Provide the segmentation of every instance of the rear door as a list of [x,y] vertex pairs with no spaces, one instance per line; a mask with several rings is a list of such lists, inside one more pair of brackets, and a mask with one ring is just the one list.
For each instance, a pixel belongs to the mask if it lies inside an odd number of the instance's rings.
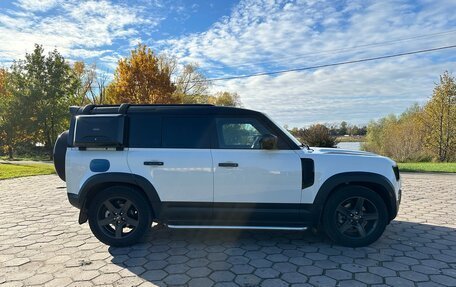
[[210,119],[206,117],[194,116],[156,116],[144,114],[131,114],[129,126],[130,140],[130,146],[128,154],[128,163],[132,173],[143,176],[151,182],[157,191],[163,205],[162,212],[159,217],[171,223],[180,224],[194,224],[195,220],[202,220],[210,218],[212,214],[213,186],[212,159],[210,149]]

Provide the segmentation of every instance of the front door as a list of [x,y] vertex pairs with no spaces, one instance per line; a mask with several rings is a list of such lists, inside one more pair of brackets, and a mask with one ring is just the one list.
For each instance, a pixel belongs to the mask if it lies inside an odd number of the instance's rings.
[[215,122],[217,137],[216,147],[212,151],[214,171],[214,217],[217,221],[231,224],[248,225],[271,225],[278,226],[282,225],[289,226],[299,225],[302,214],[300,209],[302,178],[301,161],[297,153],[293,150],[285,148],[270,150],[261,150],[258,141],[261,135],[274,133],[260,120],[254,117],[237,118],[227,117],[218,117]]

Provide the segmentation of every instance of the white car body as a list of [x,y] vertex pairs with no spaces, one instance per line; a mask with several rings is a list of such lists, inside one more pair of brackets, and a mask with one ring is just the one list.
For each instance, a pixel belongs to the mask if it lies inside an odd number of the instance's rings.
[[[319,225],[326,204],[331,195],[345,186],[360,186],[376,192],[386,206],[388,222],[396,217],[401,197],[401,182],[396,163],[392,160],[372,153],[334,148],[303,147],[294,137],[263,114],[251,110],[204,106],[123,106],[117,107],[98,107],[72,108],[72,123],[64,145],[64,175],[61,169],[57,170],[62,179],[66,180],[69,201],[81,210],[79,223],[87,222],[91,199],[108,187],[117,185],[134,187],[148,199],[154,219],[175,227],[236,227],[298,229]],[[165,147],[163,133],[165,122],[194,118],[203,123],[201,128],[206,127],[206,143],[199,147],[189,148]],[[90,129],[90,117],[104,121],[112,120],[122,124],[105,129],[105,133],[117,133],[118,146],[80,146],[76,133],[79,114],[84,115],[80,125]],[[132,127],[124,126],[124,119],[138,121],[144,128],[137,127],[136,132],[147,140],[153,135],[153,125],[160,126],[160,141],[149,147],[134,143]],[[235,132],[258,133],[253,142],[242,143],[241,147],[233,146],[244,140],[253,138],[233,133],[233,126]],[[123,130],[130,139],[121,142],[125,137]],[[94,142],[105,138],[95,136]],[[267,147],[267,140],[275,147]],[[150,121],[140,118],[150,116]],[[81,133],[91,133],[84,129]],[[92,129],[98,132],[101,128]],[[241,126],[243,130],[235,130]]]
[[[153,153],[150,149],[132,148],[127,148],[123,151],[107,150],[103,149],[104,157],[110,158],[110,172],[136,173],[149,179],[163,201],[252,202],[307,203],[313,203],[318,191],[326,180],[332,176],[344,172],[367,172],[384,175],[394,187],[395,196],[399,199],[399,192],[401,188],[401,181],[395,179],[395,175],[391,167],[397,164],[391,159],[367,152],[340,149],[336,148],[321,148],[311,147],[309,151],[305,148],[295,151],[263,151],[203,150],[154,149]],[[89,166],[91,160],[99,158],[100,149],[94,149],[82,151],[75,147],[69,148],[66,155],[66,173],[68,193],[78,194],[86,180],[97,173],[90,170]],[[309,158],[315,160],[315,184],[304,189],[300,189],[301,173],[299,162],[299,158]],[[219,157],[229,160],[242,161],[241,168],[236,170],[226,170],[215,164],[220,161]],[[171,162],[173,166],[162,166],[144,167],[142,162],[144,158]],[[262,163],[261,157],[265,157],[264,161],[274,161],[274,165]],[[189,193],[183,192],[183,187],[193,191]],[[179,181],[174,180],[179,176]]]

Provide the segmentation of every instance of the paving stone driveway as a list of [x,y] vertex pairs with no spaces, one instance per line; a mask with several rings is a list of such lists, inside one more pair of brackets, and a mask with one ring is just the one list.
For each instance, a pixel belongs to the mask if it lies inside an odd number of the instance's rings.
[[77,225],[78,212],[67,201],[64,183],[55,176],[40,176],[0,181],[0,286],[27,286],[34,285],[57,286],[154,286],[185,285],[202,287],[214,285],[221,286],[301,286],[364,286],[368,285],[417,286],[456,286],[456,175],[416,174],[403,174],[404,197],[399,216],[387,229],[383,237],[369,247],[353,249],[331,245],[324,237],[314,235],[310,232],[230,231],[188,231],[154,227],[141,244],[128,248],[110,248],[98,242],[92,235],[87,224]]

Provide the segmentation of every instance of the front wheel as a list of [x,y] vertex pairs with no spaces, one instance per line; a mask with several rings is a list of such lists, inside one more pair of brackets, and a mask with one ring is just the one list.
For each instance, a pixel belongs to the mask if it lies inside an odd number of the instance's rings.
[[117,186],[108,188],[102,191],[94,198],[89,207],[89,225],[94,235],[102,242],[111,246],[127,246],[136,243],[146,232],[150,223],[150,210],[145,198],[136,190],[132,188],[121,186]]
[[323,213],[323,226],[327,235],[336,243],[344,246],[355,247],[366,246],[376,241],[383,233],[388,222],[388,212],[385,204],[383,200],[377,193],[370,189],[362,186],[347,186],[337,191],[330,197],[325,206]]

